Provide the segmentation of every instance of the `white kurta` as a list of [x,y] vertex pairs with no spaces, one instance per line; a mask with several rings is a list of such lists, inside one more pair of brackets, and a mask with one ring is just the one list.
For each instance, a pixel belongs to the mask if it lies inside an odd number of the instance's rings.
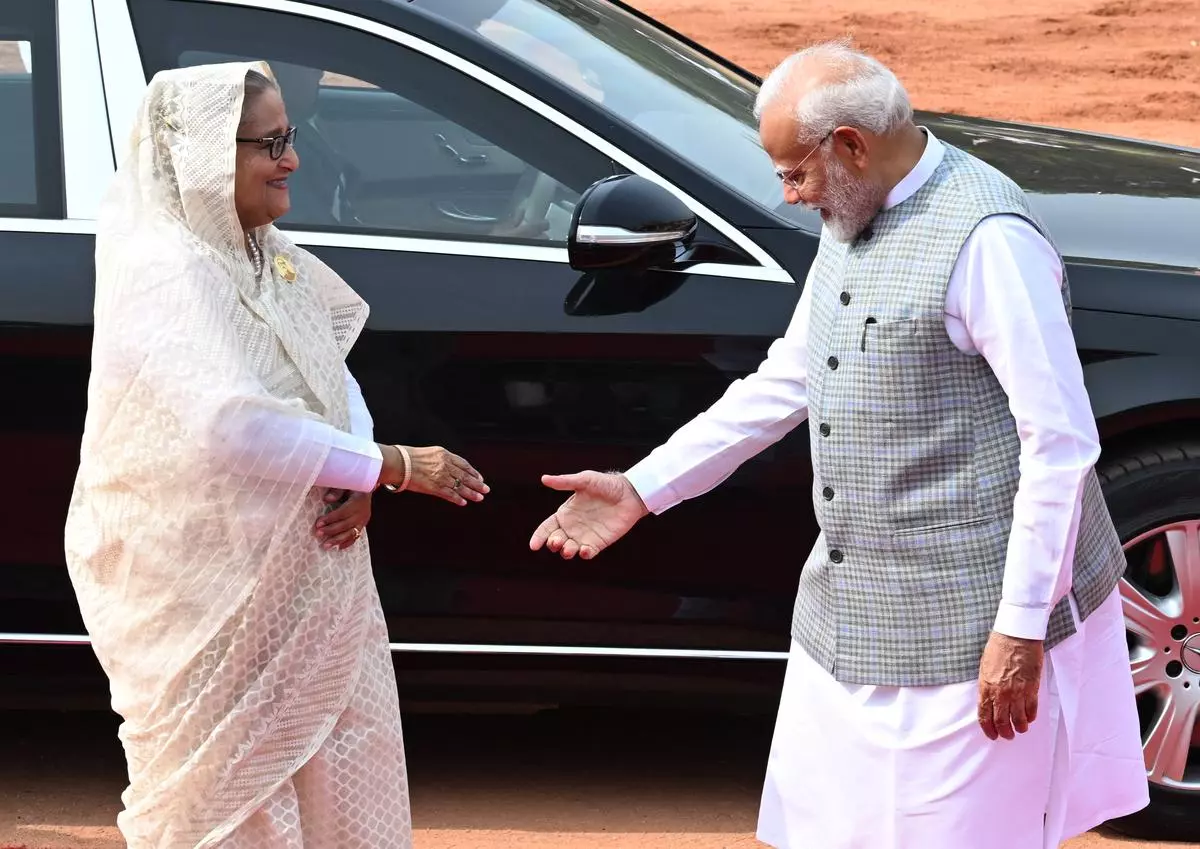
[[[1119,596],[1115,593],[1073,636],[1048,653],[1037,722],[1015,741],[988,741],[977,724],[977,681],[938,687],[850,686],[836,681],[793,641],[760,810],[759,837],[780,849],[1048,849],[1070,836],[1145,806],[1148,796]],[[985,357],[1005,390],[1021,437],[1020,479],[1005,567],[1002,598],[992,627],[1012,637],[1043,639],[1052,607],[1069,592],[1083,478],[1099,457],[1099,442],[1075,345],[1061,298],[1061,261],[1052,246],[1025,220],[1006,214],[985,219],[966,241],[948,284],[946,331],[961,352]],[[807,418],[807,343],[812,289],[806,285],[788,329],[756,373],[734,383],[721,399],[626,474],[654,514],[708,491]],[[929,179],[945,154],[941,143],[927,131],[927,148],[915,168],[887,195],[885,209],[905,201]]]
[[1027,733],[1009,741],[989,741],[977,726],[977,681],[916,689],[838,683],[793,641],[765,780],[758,824],[758,839],[781,849],[1055,849],[1064,840],[1145,806],[1148,800],[1119,594],[1115,593],[1080,626],[1080,631],[1047,654],[1040,694],[1039,716]]
[[261,416],[271,418],[258,431],[271,434],[275,439],[261,441],[254,452],[238,451],[231,457],[233,467],[244,472],[254,469],[258,473],[276,471],[274,477],[285,477],[289,475],[288,458],[293,444],[309,441],[323,442],[330,447],[324,463],[314,482],[315,487],[371,492],[377,485],[382,465],[382,455],[373,438],[373,420],[366,405],[359,385],[346,367],[344,373],[352,432],[345,432],[325,423],[303,422],[265,410]]

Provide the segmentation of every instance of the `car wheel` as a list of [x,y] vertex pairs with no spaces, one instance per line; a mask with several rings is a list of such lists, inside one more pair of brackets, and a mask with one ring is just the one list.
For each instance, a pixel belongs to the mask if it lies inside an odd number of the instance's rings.
[[1171,840],[1200,840],[1200,577],[1200,443],[1190,441],[1156,447],[1101,464],[1098,470],[1112,516],[1126,551],[1127,569],[1121,583],[1129,648],[1152,803],[1141,812],[1109,823],[1112,828],[1131,836]]

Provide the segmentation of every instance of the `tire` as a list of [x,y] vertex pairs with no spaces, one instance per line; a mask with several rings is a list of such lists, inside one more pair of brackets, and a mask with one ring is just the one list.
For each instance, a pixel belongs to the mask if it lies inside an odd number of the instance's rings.
[[[1180,587],[1200,585],[1200,442],[1187,440],[1162,444],[1100,465],[1098,471],[1111,515],[1127,552],[1128,565],[1124,581],[1141,589],[1163,614],[1152,641],[1130,626],[1131,664],[1135,656],[1149,660],[1148,652],[1160,652],[1141,677],[1138,704],[1144,742],[1151,724],[1162,719],[1163,696],[1170,693],[1175,704],[1183,705],[1200,700],[1200,602],[1200,588],[1189,594],[1190,603],[1177,595]],[[1181,778],[1150,774],[1150,805],[1140,812],[1108,823],[1111,829],[1133,837],[1163,840],[1200,841],[1200,735],[1195,720],[1172,723],[1178,740],[1192,725],[1190,757]]]

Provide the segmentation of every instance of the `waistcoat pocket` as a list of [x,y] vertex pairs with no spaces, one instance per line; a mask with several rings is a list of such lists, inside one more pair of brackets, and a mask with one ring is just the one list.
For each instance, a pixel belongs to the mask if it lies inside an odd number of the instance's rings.
[[919,428],[923,425],[944,427],[948,416],[963,419],[965,437],[971,421],[971,414],[961,408],[971,402],[972,387],[963,354],[955,348],[945,329],[945,317],[941,312],[896,320],[868,317],[863,323],[857,377],[862,387],[858,408],[863,415],[875,421],[901,422]]
[[939,534],[969,529],[997,521],[998,517],[986,516],[960,521],[954,521],[914,527],[906,527],[895,530],[892,534],[893,538],[902,538],[928,534]]
[[945,330],[945,316],[940,310],[905,316],[883,311],[865,317],[860,330],[862,345],[841,397],[842,408],[851,413],[855,451],[869,464],[870,474],[862,476],[860,486],[889,529],[929,528],[972,520],[977,516],[975,460],[974,369],[968,358],[956,348]]

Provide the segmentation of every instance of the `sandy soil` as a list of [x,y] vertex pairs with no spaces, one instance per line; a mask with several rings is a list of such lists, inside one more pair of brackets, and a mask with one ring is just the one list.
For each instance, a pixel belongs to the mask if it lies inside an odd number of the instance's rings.
[[[771,719],[607,712],[597,713],[547,714],[529,717],[438,717],[409,714],[406,720],[407,751],[418,849],[766,849],[753,836],[762,776],[771,734]],[[122,849],[114,824],[124,778],[115,722],[107,715],[0,713],[0,849]],[[1178,843],[1169,848],[1091,833],[1066,845],[1071,849],[1189,849]]]
[[760,75],[793,50],[820,39],[848,37],[892,67],[906,84],[917,108],[1048,124],[1200,147],[1200,0],[895,0],[630,0],[636,6]]

